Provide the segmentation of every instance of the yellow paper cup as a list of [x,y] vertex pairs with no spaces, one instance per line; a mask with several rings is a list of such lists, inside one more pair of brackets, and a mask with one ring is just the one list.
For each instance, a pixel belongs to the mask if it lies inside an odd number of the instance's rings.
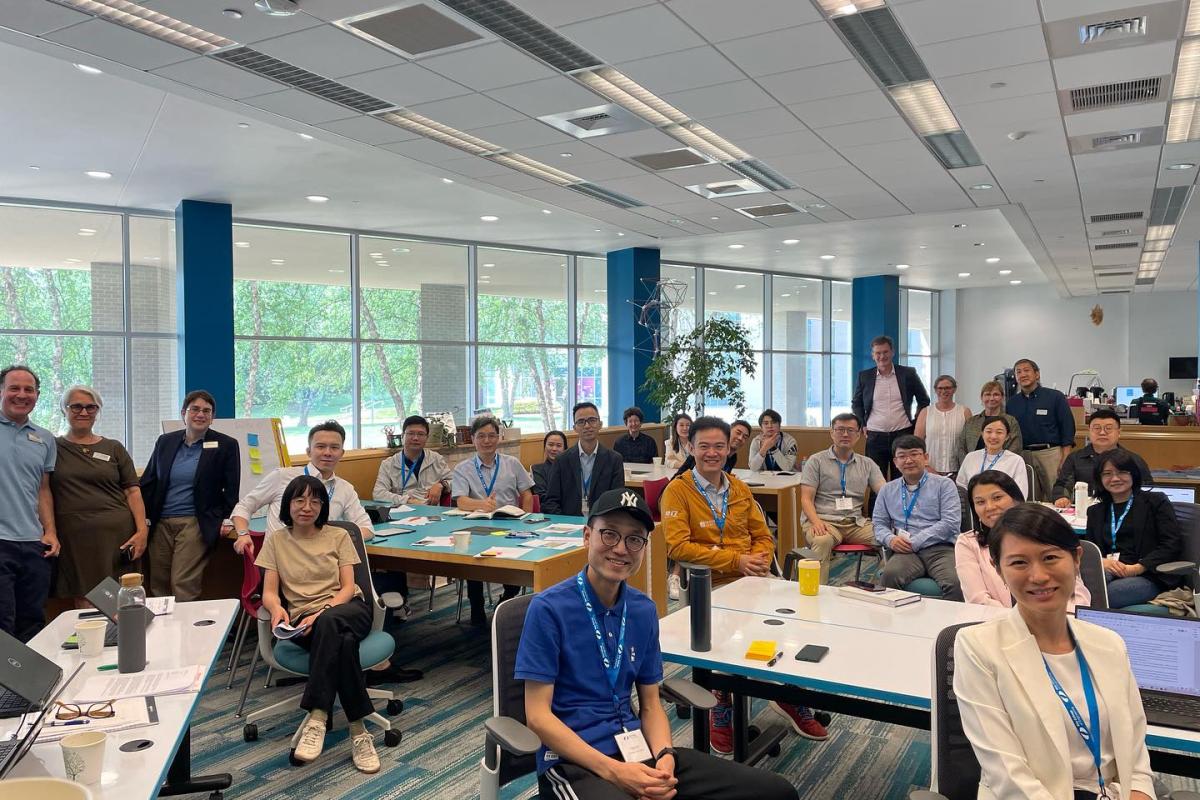
[[798,562],[798,581],[801,595],[815,596],[819,593],[820,577],[820,561],[813,559],[806,559]]

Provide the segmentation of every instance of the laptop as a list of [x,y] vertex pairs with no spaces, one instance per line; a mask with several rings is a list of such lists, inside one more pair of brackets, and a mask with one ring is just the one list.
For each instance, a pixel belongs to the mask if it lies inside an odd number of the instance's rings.
[[[31,748],[51,714],[56,702],[64,690],[81,670],[86,662],[80,662],[66,679],[60,682],[52,695],[48,696],[38,715],[28,727],[24,735],[19,739],[0,740],[0,779],[3,779]],[[61,677],[61,668],[58,673]]]
[[61,668],[4,631],[0,631],[0,700],[0,718],[12,718],[40,709],[41,704],[62,675]]
[[1200,732],[1200,620],[1184,618],[1151,616],[1133,612],[1076,607],[1076,618],[1112,630],[1124,640],[1134,675],[1139,687],[1144,709],[1148,723]]
[[[109,620],[105,630],[104,647],[110,647],[118,645],[118,631],[117,620],[119,583],[110,577],[106,577],[84,597],[96,608],[99,613]],[[142,607],[145,617],[145,625],[148,627],[156,615],[147,607]],[[71,641],[63,643],[64,649],[77,649],[77,643]],[[86,618],[90,614],[84,613],[80,618]]]
[[1142,491],[1155,491],[1164,495],[1173,503],[1194,503],[1196,500],[1196,489],[1189,487],[1174,487],[1144,486]]

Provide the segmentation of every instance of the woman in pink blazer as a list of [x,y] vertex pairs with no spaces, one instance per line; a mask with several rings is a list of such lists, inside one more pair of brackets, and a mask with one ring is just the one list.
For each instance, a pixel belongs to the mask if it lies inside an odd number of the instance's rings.
[[[1012,607],[1012,598],[989,554],[988,545],[990,529],[1005,511],[1026,500],[1012,477],[997,470],[988,470],[975,475],[969,482],[967,492],[978,522],[978,530],[961,533],[955,544],[955,563],[965,602],[1003,607]],[[1090,594],[1077,574],[1073,595],[1068,602],[1068,609],[1073,611],[1076,605],[1090,605]]]

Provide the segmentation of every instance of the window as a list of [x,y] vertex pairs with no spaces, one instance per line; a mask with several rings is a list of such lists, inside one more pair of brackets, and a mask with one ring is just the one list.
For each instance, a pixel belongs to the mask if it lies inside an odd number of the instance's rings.
[[902,363],[915,368],[927,389],[931,389],[936,367],[937,349],[936,335],[938,330],[937,319],[936,296],[934,292],[914,289],[904,289],[901,296],[902,304],[902,340],[900,344],[900,357]]
[[524,433],[565,429],[570,410],[567,395],[568,384],[567,371],[568,351],[564,348],[480,345],[478,349],[479,368],[476,389],[476,412],[489,411],[504,420],[509,420]]

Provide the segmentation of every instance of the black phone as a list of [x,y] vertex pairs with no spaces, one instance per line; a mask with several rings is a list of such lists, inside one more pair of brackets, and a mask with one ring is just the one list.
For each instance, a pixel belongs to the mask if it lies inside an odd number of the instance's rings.
[[870,582],[862,581],[851,581],[846,585],[862,590],[874,593],[881,593],[886,591],[886,587],[878,586]]
[[815,663],[821,661],[828,652],[829,648],[825,646],[815,645],[806,645],[796,654],[795,659],[799,661],[810,662]]
[[789,471],[780,471],[775,474],[781,476],[793,476],[797,473]]
[[136,560],[133,555],[134,551],[134,547],[131,545],[127,547],[121,548],[122,561],[127,564],[132,563]]

